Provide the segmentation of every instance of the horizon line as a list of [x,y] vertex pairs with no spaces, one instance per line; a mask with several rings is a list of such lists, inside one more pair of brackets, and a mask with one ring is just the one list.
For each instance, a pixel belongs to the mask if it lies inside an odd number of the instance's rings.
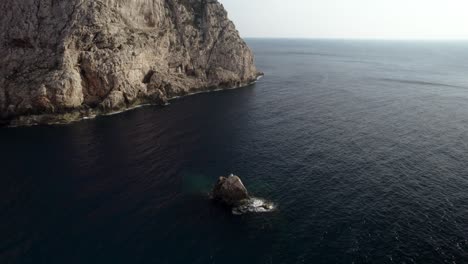
[[246,36],[242,36],[242,38],[247,39],[273,39],[296,40],[355,40],[378,41],[447,41],[468,42],[468,38],[377,38],[372,38],[340,37],[266,37],[262,36],[260,37]]

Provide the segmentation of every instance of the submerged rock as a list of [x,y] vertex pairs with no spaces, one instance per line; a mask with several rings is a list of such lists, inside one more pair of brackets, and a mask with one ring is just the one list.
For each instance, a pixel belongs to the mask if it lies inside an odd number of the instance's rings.
[[213,190],[212,195],[213,199],[222,203],[227,206],[232,207],[232,213],[238,215],[249,213],[262,213],[274,211],[276,207],[273,203],[259,198],[251,197],[248,191],[244,185],[239,177],[232,174],[227,177],[220,177]]
[[243,201],[240,205],[237,206],[232,209],[233,214],[238,215],[249,213],[266,213],[275,210],[275,205],[271,202],[259,198],[255,198],[253,197]]

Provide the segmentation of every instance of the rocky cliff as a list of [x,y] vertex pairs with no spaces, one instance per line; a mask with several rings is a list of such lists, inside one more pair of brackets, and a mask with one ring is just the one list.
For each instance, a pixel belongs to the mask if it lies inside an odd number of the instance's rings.
[[0,4],[0,56],[2,60],[0,67],[0,123],[14,125],[73,121],[83,117],[126,109],[145,103],[164,104],[170,98],[213,89],[239,87],[254,81],[259,75],[255,67],[252,53],[238,33],[222,5],[215,0],[1,0]]

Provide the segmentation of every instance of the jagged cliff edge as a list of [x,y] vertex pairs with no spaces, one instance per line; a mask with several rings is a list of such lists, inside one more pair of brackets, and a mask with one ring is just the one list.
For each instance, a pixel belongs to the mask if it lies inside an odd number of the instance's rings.
[[48,123],[64,123],[96,115],[120,111],[144,104],[166,104],[168,99],[204,91],[245,86],[254,81],[261,75],[256,69],[252,52],[241,38],[234,25],[228,18],[224,8],[217,0],[70,0],[66,1],[46,0],[3,0],[0,4],[0,56],[2,60],[0,67],[0,125],[26,125]]

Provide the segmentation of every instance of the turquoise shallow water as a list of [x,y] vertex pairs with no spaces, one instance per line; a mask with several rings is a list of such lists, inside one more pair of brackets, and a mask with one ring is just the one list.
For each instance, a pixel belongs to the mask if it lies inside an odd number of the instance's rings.
[[[168,107],[146,107],[117,115],[88,120],[65,126],[43,126],[24,128],[0,129],[0,263],[466,263],[468,259],[468,173],[468,43],[313,40],[248,40],[256,54],[258,67],[267,74],[255,85],[237,90],[197,95],[173,101]],[[208,192],[218,177],[232,172],[240,176],[254,195],[274,201],[278,208],[274,213],[236,216],[209,201]]]

